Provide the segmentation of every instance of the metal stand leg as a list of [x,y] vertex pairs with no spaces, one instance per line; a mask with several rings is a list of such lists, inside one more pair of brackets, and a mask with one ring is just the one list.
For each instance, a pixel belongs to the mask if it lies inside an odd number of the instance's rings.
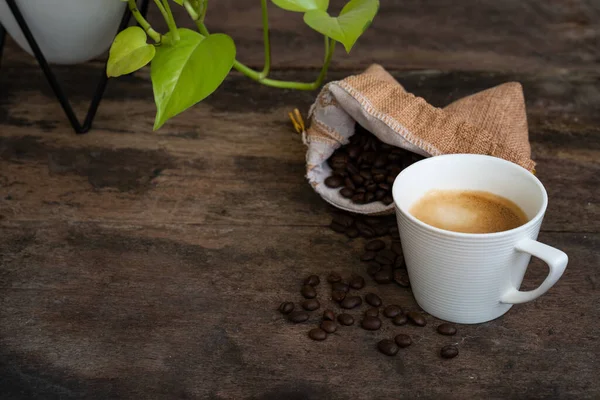
[[[33,52],[43,72],[55,95],[59,101],[70,123],[77,134],[87,133],[91,129],[92,123],[105,90],[107,84],[106,65],[102,71],[99,83],[96,89],[83,124],[80,123],[71,106],[68,99],[57,80],[39,47],[15,1],[17,0],[5,0],[14,16]],[[127,7],[118,30],[119,32],[127,27],[131,14]],[[3,41],[5,34],[4,30],[0,27],[0,59],[2,53]],[[145,15],[147,11],[149,0],[142,0],[141,13]]]

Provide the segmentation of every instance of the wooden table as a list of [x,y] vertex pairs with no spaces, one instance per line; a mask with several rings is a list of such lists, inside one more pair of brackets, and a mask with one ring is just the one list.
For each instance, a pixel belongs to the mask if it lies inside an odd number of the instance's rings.
[[[275,310],[282,300],[299,301],[299,282],[310,273],[366,273],[358,258],[365,240],[350,240],[329,230],[329,209],[304,180],[304,146],[292,130],[286,113],[297,106],[305,113],[317,93],[267,89],[234,73],[212,97],[166,124],[159,132],[152,132],[154,112],[148,70],[111,82],[90,134],[75,136],[33,59],[9,41],[0,71],[0,398],[88,398],[333,399],[600,398],[600,372],[600,254],[600,89],[598,3],[564,1],[447,2],[433,1],[383,1],[380,15],[349,57],[340,48],[328,79],[342,78],[377,62],[388,68],[407,89],[441,107],[455,99],[512,79],[521,82],[525,90],[533,155],[551,200],[540,239],[569,253],[570,263],[562,279],[545,295],[489,323],[461,327],[454,339],[437,335],[433,316],[426,328],[387,326],[376,333],[355,327],[343,329],[323,342],[310,341],[305,334],[318,320],[316,313],[307,324],[291,325]],[[310,81],[316,74],[321,57],[320,39],[301,27],[301,17],[272,10],[275,76]],[[211,29],[231,33],[237,41],[239,58],[258,68],[262,58],[257,2],[231,0],[211,3]],[[81,114],[85,110],[101,60],[58,70]],[[394,358],[376,352],[375,342],[400,330],[412,335],[415,343]],[[393,286],[375,286],[369,277],[368,286],[388,301],[415,308],[410,291]],[[534,288],[546,275],[546,268],[535,262],[528,270],[523,288]],[[458,343],[460,356],[444,361],[437,355],[441,344]]]

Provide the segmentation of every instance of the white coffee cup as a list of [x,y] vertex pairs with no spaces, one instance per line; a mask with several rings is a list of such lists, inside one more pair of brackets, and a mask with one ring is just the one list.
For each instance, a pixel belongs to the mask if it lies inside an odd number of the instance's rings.
[[[398,175],[393,186],[393,195],[403,251],[414,297],[423,310],[440,319],[457,323],[480,323],[494,319],[504,314],[515,304],[533,300],[543,294],[555,284],[564,272],[569,258],[564,252],[536,241],[548,203],[547,194],[541,182],[530,172],[514,163],[492,156],[468,154],[454,154],[428,158],[409,166]],[[437,228],[422,222],[409,213],[411,206],[430,190],[471,190],[486,191],[507,198],[517,204],[525,213],[529,221],[521,226],[507,231],[483,234],[458,233]],[[518,291],[532,255],[541,259],[549,265],[549,275],[539,287],[530,291]]]

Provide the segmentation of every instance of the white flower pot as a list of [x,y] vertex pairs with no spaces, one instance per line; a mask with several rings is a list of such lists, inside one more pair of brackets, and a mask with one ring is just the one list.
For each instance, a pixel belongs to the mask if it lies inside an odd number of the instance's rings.
[[[58,64],[74,64],[84,62],[100,55],[109,48],[116,34],[127,3],[117,0],[17,0],[17,4],[41,50],[48,62]],[[21,47],[29,53],[33,54],[29,45],[11,12],[5,0],[0,0],[0,21],[7,31]]]

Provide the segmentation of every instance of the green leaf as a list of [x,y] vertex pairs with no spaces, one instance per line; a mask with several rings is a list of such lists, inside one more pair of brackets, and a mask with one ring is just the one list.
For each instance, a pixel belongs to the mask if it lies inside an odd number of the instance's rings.
[[325,11],[319,10],[312,10],[305,13],[304,18],[305,23],[313,29],[343,44],[347,52],[349,53],[354,44],[371,23],[379,8],[379,0],[350,0],[344,7],[338,17],[331,17]]
[[217,89],[231,70],[235,58],[236,48],[232,38],[224,34],[214,34],[205,38],[197,32],[183,28],[179,28],[180,40],[169,45],[158,47],[151,65],[151,77],[157,111],[154,127],[154,131],[158,129],[169,119],[204,99]]
[[179,5],[183,5],[183,0],[172,0]]
[[141,28],[137,26],[131,26],[119,33],[115,38],[111,46],[109,53],[109,59],[107,65],[107,77],[115,77],[131,73],[141,68],[151,61],[155,55],[155,46],[146,43],[147,37],[146,32]]
[[289,11],[300,12],[306,12],[312,10],[321,10],[326,11],[329,4],[329,0],[271,0],[274,4],[281,8]]

